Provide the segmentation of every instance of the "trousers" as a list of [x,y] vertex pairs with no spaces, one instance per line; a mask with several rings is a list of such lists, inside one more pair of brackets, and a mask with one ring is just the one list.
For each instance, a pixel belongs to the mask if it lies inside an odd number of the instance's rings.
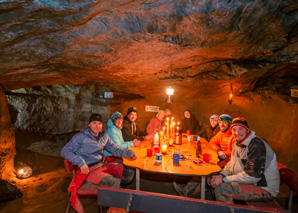
[[273,199],[272,195],[267,191],[255,185],[251,184],[246,184],[234,182],[228,182],[226,183],[222,183],[220,184],[214,189],[216,200],[219,201],[227,203],[233,203],[233,200],[254,201],[256,201],[269,202],[273,200]]
[[[105,175],[99,182],[98,185],[101,185],[114,187],[121,188],[119,187],[123,188],[127,186],[126,185],[132,181],[134,177],[135,173],[133,170],[128,169],[124,167],[123,166],[123,171],[122,176],[123,174],[124,179],[118,178],[120,177],[115,177],[109,174]],[[86,181],[82,184],[90,184],[97,185],[97,184],[92,183],[88,181]]]

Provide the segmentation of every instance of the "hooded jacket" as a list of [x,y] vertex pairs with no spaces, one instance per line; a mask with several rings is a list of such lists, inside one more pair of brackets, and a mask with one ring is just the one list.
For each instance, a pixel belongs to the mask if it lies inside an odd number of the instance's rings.
[[90,132],[90,128],[87,128],[73,136],[71,140],[62,148],[61,152],[61,156],[73,164],[79,167],[83,166],[85,164],[90,165],[96,163],[101,162],[103,158],[104,150],[105,149],[114,155],[114,156],[121,157],[123,156],[130,157],[132,150],[126,150],[121,148],[114,144],[108,135],[104,131],[99,135],[99,139],[96,139]]
[[[108,126],[108,130],[106,132],[108,135],[116,145],[120,147],[120,148],[127,149],[130,147],[133,147],[134,145],[132,141],[127,141],[125,142],[122,135],[122,131],[116,127],[113,123],[111,119],[110,118],[107,124]],[[104,156],[111,156],[112,154],[106,150],[104,150]]]
[[182,127],[182,132],[185,133],[188,131],[186,130],[191,130],[191,134],[197,134],[201,136],[202,137],[206,138],[205,133],[199,123],[195,116],[188,110],[184,110],[187,111],[190,113],[190,117],[189,119],[185,117],[184,118],[181,123]]
[[133,139],[137,139],[143,141],[145,136],[148,135],[145,132],[139,131],[139,129],[136,123],[130,121],[127,115],[126,115],[123,120],[123,124],[122,133],[124,141],[132,141]]
[[268,144],[255,135],[255,131],[251,131],[248,137],[241,142],[235,142],[232,153],[231,160],[224,168],[220,173],[224,176],[223,181],[226,182],[235,182],[249,184],[253,184],[269,192],[272,196],[276,197],[279,191],[280,179],[275,153]]

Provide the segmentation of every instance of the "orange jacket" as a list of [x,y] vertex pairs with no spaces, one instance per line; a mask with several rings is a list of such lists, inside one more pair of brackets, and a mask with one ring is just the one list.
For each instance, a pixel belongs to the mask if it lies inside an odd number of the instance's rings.
[[225,132],[223,133],[220,131],[210,140],[209,145],[210,149],[211,149],[217,153],[221,150],[222,151],[226,154],[229,159],[230,159],[233,146],[234,146],[235,140],[230,129],[230,128]]

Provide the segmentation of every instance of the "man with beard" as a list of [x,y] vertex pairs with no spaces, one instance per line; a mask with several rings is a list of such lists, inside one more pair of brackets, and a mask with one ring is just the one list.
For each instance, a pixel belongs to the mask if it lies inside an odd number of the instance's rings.
[[71,194],[71,198],[72,206],[79,212],[83,212],[83,208],[77,196],[76,192],[82,184],[93,185],[103,185],[115,187],[124,186],[133,180],[134,175],[134,171],[124,168],[122,164],[111,162],[104,162],[104,148],[115,156],[120,157],[124,156],[129,157],[135,160],[137,157],[136,153],[131,150],[123,149],[114,144],[108,135],[102,129],[103,119],[101,115],[97,114],[92,114],[89,119],[89,127],[74,135],[70,141],[62,148],[61,153],[62,157],[73,164],[79,167],[79,169],[73,179],[68,190]]
[[232,121],[232,117],[227,114],[222,114],[219,118],[218,122],[219,122],[220,131],[211,139],[209,143],[209,147],[218,154],[219,161],[218,164],[220,167],[224,167],[229,161],[231,156],[232,149],[235,142],[235,138],[234,138],[230,129],[230,126]]
[[[114,112],[116,113],[112,114],[111,119],[109,119],[108,124],[107,122],[108,128],[107,133],[114,143],[121,148],[126,149],[130,148],[128,147],[140,146],[140,140],[136,139],[134,139],[131,141],[124,141],[121,130],[123,127],[123,117],[121,113],[119,112]],[[105,157],[106,156],[111,156],[112,154],[106,150],[104,152]]]
[[127,114],[124,118],[123,123],[122,133],[124,141],[132,141],[135,139],[141,140],[141,141],[145,140],[149,140],[154,136],[150,135],[146,135],[148,134],[145,132],[140,131],[135,121],[136,121],[137,117],[137,109],[134,107],[132,107],[128,109]]
[[246,120],[241,117],[233,119],[231,127],[232,133],[236,141],[236,142],[233,148],[231,160],[222,170],[219,175],[211,176],[211,186],[215,188],[215,192],[216,200],[219,201],[229,203],[233,203],[233,199],[249,201],[263,201],[267,202],[272,200],[272,198],[276,196],[279,191],[280,178],[275,153],[267,143],[255,135],[255,132],[250,130]]

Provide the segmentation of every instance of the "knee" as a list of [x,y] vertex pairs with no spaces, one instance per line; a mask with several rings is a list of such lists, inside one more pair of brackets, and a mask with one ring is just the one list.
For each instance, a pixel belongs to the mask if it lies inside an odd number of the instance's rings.
[[229,183],[221,183],[221,184],[217,186],[214,190],[215,196],[217,201],[228,203],[233,203],[232,194],[233,196],[233,194],[230,189],[231,188],[231,184]]
[[114,177],[110,175],[108,175],[103,178],[102,179],[99,183],[101,185],[109,186],[114,187],[120,188],[121,179],[119,178]]
[[132,170],[124,168],[123,172],[123,176],[124,176],[126,182],[128,182],[128,183],[132,181],[135,175],[135,172]]

